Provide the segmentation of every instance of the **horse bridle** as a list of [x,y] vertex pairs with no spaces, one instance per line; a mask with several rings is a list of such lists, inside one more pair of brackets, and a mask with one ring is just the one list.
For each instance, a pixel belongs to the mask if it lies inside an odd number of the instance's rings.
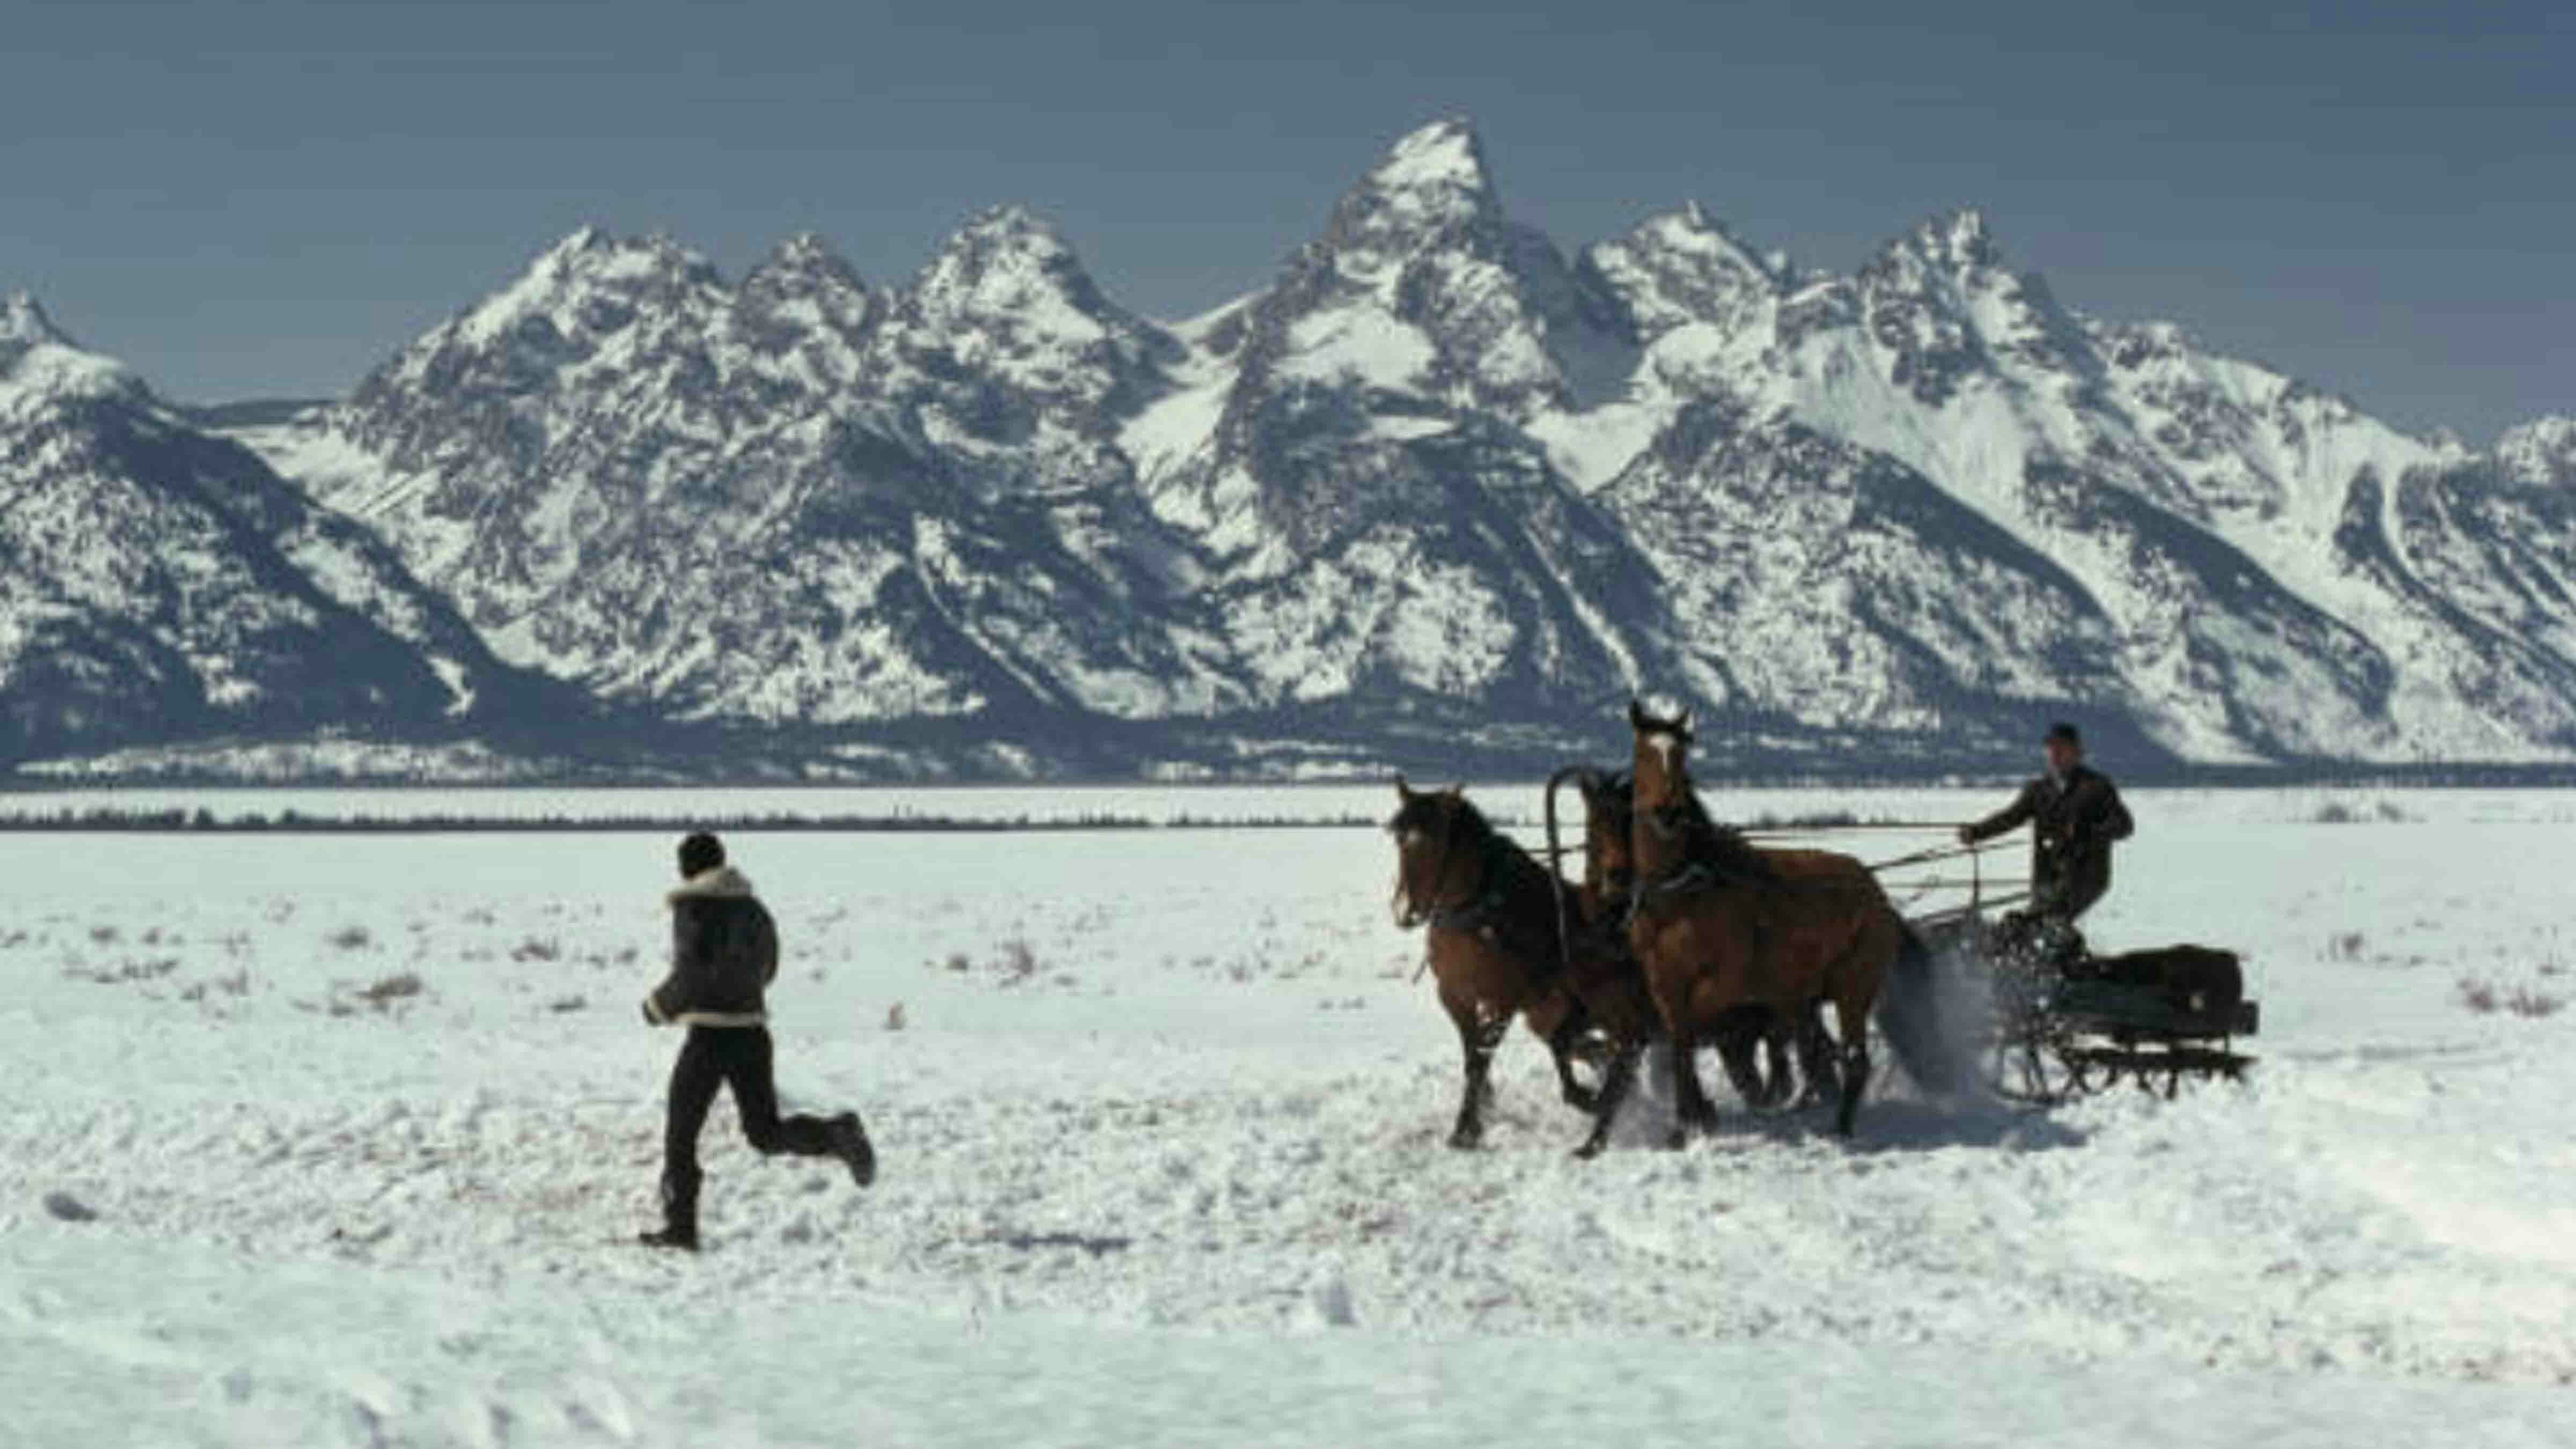
[[[1403,930],[1425,924],[1435,929],[1468,932],[1487,932],[1490,937],[1498,937],[1497,923],[1503,921],[1508,903],[1504,885],[1505,861],[1520,848],[1497,832],[1488,832],[1482,843],[1483,862],[1462,901],[1433,900],[1425,907],[1413,900],[1400,871],[1396,889],[1403,905],[1396,918]],[[1446,880],[1460,844],[1452,820],[1452,833],[1443,845],[1433,882]],[[1534,955],[1504,940],[1503,947],[1527,962],[1546,959],[1546,952]],[[1534,970],[1533,979],[1545,980],[1554,974],[1550,969]]]
[[1691,810],[1686,798],[1637,813],[1660,840],[1670,841],[1685,834]]
[[[1404,871],[1399,867],[1393,893],[1397,907],[1394,917],[1399,929],[1410,930],[1433,920],[1444,909],[1436,898],[1426,907],[1415,901]],[[1431,877],[1432,887],[1436,892],[1447,877],[1459,842],[1455,816],[1451,814],[1445,821],[1446,829],[1440,855]],[[1470,897],[1484,889],[1487,877],[1480,877]],[[1401,833],[1398,832],[1400,859],[1403,851]]]
[[[1652,878],[1634,869],[1629,893],[1631,912],[1643,909],[1649,898],[1690,893],[1715,885],[1721,878],[1720,873],[1707,863],[1685,854],[1679,863]],[[1667,784],[1678,791],[1674,798],[1663,804],[1635,812],[1659,841],[1670,842],[1687,834],[1692,813],[1692,786],[1686,771],[1674,769]]]

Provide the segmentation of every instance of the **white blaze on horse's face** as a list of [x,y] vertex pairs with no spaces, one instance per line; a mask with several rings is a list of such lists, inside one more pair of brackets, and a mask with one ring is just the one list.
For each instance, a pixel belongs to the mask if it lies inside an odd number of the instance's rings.
[[1410,877],[1416,869],[1415,853],[1426,837],[1419,827],[1407,826],[1394,832],[1398,850],[1390,901],[1391,914],[1398,927],[1408,927],[1414,923],[1410,918],[1417,908],[1414,904],[1415,889]]
[[1646,742],[1655,753],[1664,779],[1669,781],[1676,777],[1676,756],[1680,748],[1680,741],[1674,733],[1667,731],[1659,731],[1646,737]]

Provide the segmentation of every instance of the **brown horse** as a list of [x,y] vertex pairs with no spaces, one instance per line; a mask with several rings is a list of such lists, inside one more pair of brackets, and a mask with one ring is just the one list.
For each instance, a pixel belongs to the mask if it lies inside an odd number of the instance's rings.
[[[1548,876],[1556,878],[1558,930],[1567,985],[1610,1045],[1597,1094],[1594,1129],[1575,1155],[1590,1159],[1605,1148],[1618,1112],[1633,1087],[1643,1050],[1664,1037],[1663,1025],[1627,937],[1629,890],[1625,867],[1628,851],[1624,825],[1628,809],[1626,776],[1607,776],[1586,767],[1570,767],[1551,777],[1544,796],[1549,848]],[[1557,792],[1570,776],[1576,779],[1586,804],[1585,869],[1583,884],[1569,887],[1557,874],[1561,852],[1556,817]],[[1613,832],[1606,822],[1615,819],[1624,827]]]
[[1766,1008],[1784,1022],[1812,1018],[1819,1002],[1831,1006],[1839,1039],[1837,1132],[1850,1135],[1868,1078],[1867,1023],[1882,982],[1905,953],[1922,951],[1872,874],[1852,858],[1824,851],[1757,851],[1736,832],[1714,823],[1698,804],[1687,774],[1688,716],[1659,720],[1632,702],[1635,907],[1629,935],[1673,1044],[1675,1104],[1684,1130],[1713,1126],[1716,1114],[1697,1078],[1691,1052],[1698,1042],[1742,1028],[1744,1008]]
[[[1651,999],[1626,937],[1635,898],[1632,783],[1629,773],[1574,766],[1559,770],[1549,781],[1545,803],[1552,866],[1559,851],[1555,811],[1557,791],[1571,779],[1585,803],[1583,877],[1577,893],[1585,932],[1616,939],[1616,956],[1628,979],[1622,984]],[[1759,1010],[1742,1014],[1715,1041],[1731,1082],[1752,1107],[1772,1105],[1786,1094],[1789,1081],[1787,1025]],[[1768,1080],[1755,1062],[1753,1036],[1757,1029],[1770,1057]],[[1660,1016],[1646,1023],[1647,1035],[1622,1040],[1662,1040]],[[1808,1080],[1818,1080],[1812,1052]],[[1608,995],[1607,982],[1596,985],[1594,994]],[[1628,1082],[1617,1083],[1623,1094]]]
[[1591,1014],[1574,988],[1558,926],[1566,887],[1518,846],[1498,833],[1459,788],[1418,793],[1398,776],[1399,809],[1387,825],[1399,852],[1392,910],[1399,927],[1426,926],[1426,954],[1442,1005],[1459,1033],[1464,1061],[1464,1092],[1449,1145],[1469,1149],[1481,1142],[1491,1060],[1516,1015],[1550,1048],[1563,1099],[1579,1109],[1598,1112],[1599,1095],[1577,1082],[1572,1070],[1573,1047],[1591,1026]]

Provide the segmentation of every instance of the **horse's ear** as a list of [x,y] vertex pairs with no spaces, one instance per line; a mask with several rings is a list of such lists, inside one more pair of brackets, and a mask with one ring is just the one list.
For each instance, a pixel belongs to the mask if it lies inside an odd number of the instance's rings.
[[1403,773],[1399,771],[1394,778],[1394,784],[1400,799],[1409,801],[1414,795]]
[[1644,711],[1641,701],[1632,696],[1628,706],[1628,719],[1633,731],[1644,734],[1649,727],[1650,721]]
[[1456,782],[1442,793],[1447,800],[1453,807],[1463,801],[1463,782]]
[[1686,736],[1691,735],[1694,714],[1692,710],[1686,709],[1681,716],[1679,723],[1679,732]]

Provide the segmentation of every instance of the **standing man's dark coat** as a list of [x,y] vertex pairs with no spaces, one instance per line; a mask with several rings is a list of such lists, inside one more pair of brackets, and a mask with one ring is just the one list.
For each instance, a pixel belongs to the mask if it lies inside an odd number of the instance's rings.
[[2111,845],[2133,834],[2133,821],[2108,777],[2077,761],[2062,773],[2046,773],[2028,782],[2008,807],[1962,829],[1962,839],[1971,842],[1988,839],[2028,822],[2033,826],[2032,860],[2033,912],[2071,922],[2105,894],[2111,882]]

